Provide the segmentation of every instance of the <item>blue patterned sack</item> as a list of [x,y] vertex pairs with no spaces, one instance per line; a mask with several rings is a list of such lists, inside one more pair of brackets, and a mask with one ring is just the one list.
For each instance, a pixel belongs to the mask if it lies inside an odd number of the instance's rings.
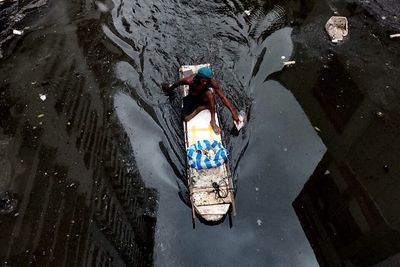
[[[226,150],[222,145],[221,142],[215,141],[201,140],[203,141],[198,141],[194,144],[188,147],[187,151],[187,155],[190,167],[194,168],[198,170],[203,169],[208,169],[220,166],[224,163],[227,159],[228,154]],[[209,151],[211,150],[215,153],[208,153],[211,155],[207,155],[203,152],[208,150]]]

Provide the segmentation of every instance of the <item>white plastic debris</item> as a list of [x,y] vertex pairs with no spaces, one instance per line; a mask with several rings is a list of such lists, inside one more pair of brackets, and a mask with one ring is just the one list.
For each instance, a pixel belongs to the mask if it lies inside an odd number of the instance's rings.
[[44,114],[41,114],[37,115],[37,118],[41,118],[44,117]]
[[285,56],[281,56],[281,58],[282,60],[286,58]]
[[390,37],[391,39],[395,38],[399,38],[400,37],[400,33],[396,34],[391,34]]
[[259,218],[257,221],[258,226],[261,226],[262,224],[262,222]]
[[246,114],[245,112],[241,110],[239,113],[239,122],[234,121],[234,123],[238,131],[240,131],[243,127],[246,122]]
[[39,98],[43,101],[45,101],[47,97],[45,94],[39,94]]
[[251,11],[249,10],[245,10],[244,12],[248,17],[251,13]]
[[104,13],[104,12],[108,12],[109,10],[109,8],[104,4],[98,1],[95,2],[95,3],[97,6],[99,10],[100,11]]
[[296,64],[296,61],[287,61],[282,64],[285,66],[290,66]]
[[18,30],[14,29],[13,32],[13,34],[18,35],[22,35],[23,33],[23,31],[22,30]]
[[348,21],[346,17],[338,16],[332,16],[327,22],[325,26],[325,28],[333,43],[336,43],[343,40],[344,37],[348,35]]

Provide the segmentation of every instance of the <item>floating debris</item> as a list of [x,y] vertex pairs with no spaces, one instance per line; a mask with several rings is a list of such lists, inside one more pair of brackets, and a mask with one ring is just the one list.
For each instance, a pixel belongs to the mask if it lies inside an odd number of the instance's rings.
[[45,94],[39,94],[39,98],[43,101],[45,101],[47,97]]
[[282,61],[283,59],[287,59],[286,58],[285,56],[281,56]]
[[386,163],[383,167],[384,170],[387,174],[389,171],[389,167]]
[[248,16],[250,16],[251,12],[250,10],[245,10],[244,13]]
[[97,6],[99,10],[100,11],[104,13],[104,12],[108,12],[109,10],[109,8],[104,4],[100,2],[96,1],[95,3]]
[[287,61],[282,64],[285,66],[290,66],[296,64],[296,61]]
[[[18,206],[18,200],[14,198],[14,197],[11,193],[7,192],[0,192],[0,215],[7,214],[9,214],[16,210]],[[16,216],[20,215],[17,213],[15,213],[19,215],[14,215]]]
[[396,33],[398,34],[391,34],[390,37],[391,39],[395,38],[399,38],[400,37],[400,33]]
[[322,131],[317,127],[315,125],[314,129],[319,133]]
[[18,30],[14,29],[13,32],[14,35],[22,35],[23,33],[23,31],[22,30]]
[[44,114],[40,114],[36,117],[39,118],[45,117],[44,116]]
[[261,226],[262,224],[262,220],[258,219],[257,222],[258,226]]
[[247,117],[245,111],[241,110],[239,113],[239,122],[234,121],[234,125],[235,125],[237,130],[240,131],[243,127],[247,121]]
[[383,118],[384,117],[384,113],[380,111],[379,111],[375,113],[376,116],[380,118]]
[[348,21],[346,17],[336,16],[332,16],[327,22],[325,26],[325,28],[333,43],[337,43],[338,41],[342,41],[344,37],[348,35]]

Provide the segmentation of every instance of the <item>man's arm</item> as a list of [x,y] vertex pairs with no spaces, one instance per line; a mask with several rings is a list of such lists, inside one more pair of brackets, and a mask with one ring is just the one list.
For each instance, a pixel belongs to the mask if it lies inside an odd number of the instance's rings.
[[178,80],[174,83],[173,84],[165,83],[162,84],[162,88],[165,92],[169,92],[182,85],[190,85],[190,83],[189,78],[191,77],[187,77]]
[[224,105],[229,109],[232,115],[233,120],[237,122],[239,122],[239,118],[238,113],[236,109],[231,102],[225,95],[215,79],[212,79],[211,82],[211,86],[219,97]]

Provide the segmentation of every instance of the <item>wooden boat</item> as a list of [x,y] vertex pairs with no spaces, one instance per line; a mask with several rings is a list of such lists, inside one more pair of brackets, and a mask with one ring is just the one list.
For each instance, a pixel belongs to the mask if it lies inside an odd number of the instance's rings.
[[[192,207],[193,223],[196,216],[196,214],[206,221],[213,222],[219,221],[226,215],[236,215],[234,199],[234,187],[228,161],[225,161],[221,166],[208,169],[204,169],[198,170],[187,165],[187,175],[190,197]],[[201,112],[188,122],[183,121],[185,144],[186,149],[198,141],[207,140],[213,141],[215,140],[221,142],[225,147],[222,134],[215,134],[210,124],[211,112],[207,109]],[[181,78],[189,76],[197,72],[198,69],[205,66],[209,66],[209,64],[202,64],[200,65],[190,65],[180,66],[179,73]],[[188,94],[189,86],[181,86],[181,93],[185,96]],[[219,126],[218,112],[216,115],[216,122]]]

